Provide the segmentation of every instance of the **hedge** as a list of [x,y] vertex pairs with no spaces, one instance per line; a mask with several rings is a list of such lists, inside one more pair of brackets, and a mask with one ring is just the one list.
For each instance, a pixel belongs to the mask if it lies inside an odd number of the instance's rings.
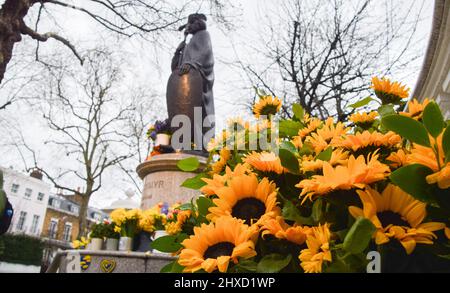
[[4,262],[20,264],[40,266],[42,261],[44,245],[42,241],[38,238],[28,236],[24,235],[18,235],[6,234],[0,237],[0,242],[3,249],[2,253],[0,253],[0,261]]

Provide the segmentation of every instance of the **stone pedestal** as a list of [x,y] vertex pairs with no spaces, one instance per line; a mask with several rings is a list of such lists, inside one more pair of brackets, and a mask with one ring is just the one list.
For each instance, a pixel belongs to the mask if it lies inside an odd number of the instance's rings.
[[[191,198],[195,197],[199,195],[198,191],[182,187],[180,186],[186,179],[194,177],[196,172],[200,172],[206,167],[206,158],[204,157],[181,153],[171,153],[169,154],[163,154],[154,156],[149,160],[141,164],[137,168],[137,173],[144,182],[141,204],[141,209],[147,209],[161,202],[166,202],[170,205],[179,202],[183,203],[190,202]],[[193,156],[197,157],[200,163],[199,169],[194,172],[183,172],[177,167],[177,163],[181,160]]]
[[175,257],[165,255],[156,253],[129,252],[109,251],[72,250],[71,250],[59,251],[52,264],[48,269],[47,273],[107,273],[159,273],[163,267],[176,259]]

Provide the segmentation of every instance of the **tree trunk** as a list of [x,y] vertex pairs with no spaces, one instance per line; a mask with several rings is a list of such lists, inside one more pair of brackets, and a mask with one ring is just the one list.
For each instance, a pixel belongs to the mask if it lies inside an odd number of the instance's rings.
[[83,236],[87,236],[87,223],[88,225],[87,215],[88,207],[91,194],[86,192],[87,193],[82,194],[80,207],[79,214],[79,226],[78,239]]
[[0,10],[0,84],[4,77],[8,63],[11,60],[14,44],[21,41],[21,25],[30,8],[37,0],[6,0]]

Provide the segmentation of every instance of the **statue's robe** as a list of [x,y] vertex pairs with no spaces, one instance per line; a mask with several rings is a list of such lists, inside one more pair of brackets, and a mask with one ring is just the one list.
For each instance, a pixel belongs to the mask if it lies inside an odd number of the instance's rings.
[[215,121],[214,120],[214,99],[213,95],[214,73],[214,61],[210,36],[207,30],[202,30],[195,33],[185,47],[181,56],[175,55],[172,61],[172,70],[175,70],[170,80],[169,78],[168,96],[173,97],[171,86],[179,87],[173,90],[184,94],[183,85],[179,83],[181,79],[173,75],[178,75],[176,68],[180,67],[184,64],[189,64],[192,68],[188,74],[191,86],[196,86],[196,71],[201,74],[202,85],[198,85],[203,89],[190,90],[190,95],[196,95],[197,92],[202,95],[201,99],[202,113],[202,124],[206,117],[210,118],[209,123],[212,127],[205,127],[194,123],[192,108],[199,105],[199,101],[196,96],[185,97],[191,99],[189,109],[185,109],[187,105],[185,100],[178,100],[179,105],[173,105],[173,100],[168,97],[168,101],[169,119],[175,114],[188,114],[193,124],[191,135],[192,142],[198,147],[200,142],[204,148],[196,150],[205,150],[207,141],[211,138],[204,138],[207,132],[213,135]]

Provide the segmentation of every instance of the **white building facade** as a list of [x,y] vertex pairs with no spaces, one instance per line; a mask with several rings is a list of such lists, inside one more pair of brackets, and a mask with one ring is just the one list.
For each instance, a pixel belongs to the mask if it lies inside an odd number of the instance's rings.
[[0,167],[0,169],[3,173],[4,177],[4,189],[11,204],[14,210],[14,215],[8,232],[11,233],[16,234],[20,233],[32,236],[39,237],[42,231],[51,187],[49,183],[42,181],[42,176],[35,172],[30,175],[11,169]]

